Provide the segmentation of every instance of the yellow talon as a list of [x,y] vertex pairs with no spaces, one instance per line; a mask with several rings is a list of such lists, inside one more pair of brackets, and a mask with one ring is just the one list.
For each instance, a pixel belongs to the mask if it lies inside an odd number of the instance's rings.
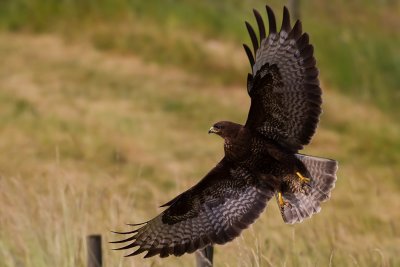
[[301,183],[306,183],[310,182],[310,179],[303,176],[301,173],[297,172],[296,171],[296,175],[300,178]]
[[282,207],[286,204],[286,203],[283,198],[282,195],[282,193],[280,192],[278,192],[278,198],[279,206]]

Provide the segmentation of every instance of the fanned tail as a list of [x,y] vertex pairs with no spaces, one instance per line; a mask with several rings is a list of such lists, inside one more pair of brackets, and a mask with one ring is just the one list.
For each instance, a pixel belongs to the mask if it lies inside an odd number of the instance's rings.
[[307,193],[299,192],[294,193],[288,192],[284,193],[283,196],[287,204],[281,208],[282,216],[285,222],[289,224],[300,223],[305,219],[310,217],[314,214],[320,212],[321,208],[321,203],[328,200],[335,185],[337,179],[336,174],[338,167],[338,162],[334,160],[330,159],[316,157],[300,154],[296,154],[296,156],[304,165],[306,167],[309,174],[310,181],[308,191]]

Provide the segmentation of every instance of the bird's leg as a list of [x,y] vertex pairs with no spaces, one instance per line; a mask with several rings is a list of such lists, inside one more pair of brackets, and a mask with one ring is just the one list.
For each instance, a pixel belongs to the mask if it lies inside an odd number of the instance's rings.
[[301,183],[303,184],[308,183],[310,182],[310,178],[307,178],[303,176],[300,172],[296,172],[296,174],[299,178]]
[[278,202],[280,207],[282,208],[286,203],[284,200],[282,196],[282,193],[280,192],[278,192]]

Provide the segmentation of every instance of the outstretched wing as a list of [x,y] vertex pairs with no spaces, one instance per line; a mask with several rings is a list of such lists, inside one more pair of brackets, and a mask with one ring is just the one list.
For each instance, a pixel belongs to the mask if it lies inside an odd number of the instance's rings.
[[258,132],[265,137],[276,141],[283,146],[295,152],[310,142],[311,138],[315,131],[321,111],[321,91],[319,84],[315,58],[313,56],[313,47],[309,42],[308,33],[302,33],[301,21],[297,21],[292,29],[290,25],[289,11],[284,7],[282,27],[280,31],[276,32],[276,23],[273,11],[267,6],[269,25],[269,34],[266,38],[264,23],[260,14],[254,9],[260,35],[260,42],[250,24],[245,22],[253,44],[255,58],[248,45],[243,45],[252,67],[252,74],[248,74],[248,92],[251,98],[251,106],[245,126]]
[[224,159],[196,185],[164,205],[169,207],[157,217],[145,223],[139,228],[129,232],[116,232],[122,234],[130,234],[129,238],[112,243],[127,243],[129,244],[118,249],[130,249],[138,246],[138,249],[127,256],[132,256],[147,251],[146,258],[159,254],[162,258],[173,254],[177,256],[187,253],[191,253],[210,244],[223,244],[234,239],[258,217],[265,207],[267,202],[274,194],[273,190],[261,177],[255,178],[250,171],[244,168],[236,166]]

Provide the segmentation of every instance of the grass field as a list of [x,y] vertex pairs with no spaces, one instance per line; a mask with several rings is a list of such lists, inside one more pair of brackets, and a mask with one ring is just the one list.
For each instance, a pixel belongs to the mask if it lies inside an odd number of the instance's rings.
[[[85,236],[99,232],[107,242],[116,238],[108,230],[126,230],[124,223],[142,222],[162,211],[157,207],[195,183],[222,157],[222,140],[206,133],[211,124],[222,119],[243,122],[247,115],[249,100],[244,86],[247,63],[239,41],[246,40],[242,20],[250,17],[252,6],[261,7],[261,1],[239,2],[211,5],[211,1],[183,1],[175,8],[157,1],[160,6],[132,1],[117,0],[118,5],[110,5],[111,1],[61,1],[63,9],[51,0],[40,6],[39,1],[17,1],[0,2],[0,57],[3,63],[0,69],[0,266],[86,266]],[[345,0],[328,5],[314,5],[304,4],[305,27],[315,41],[324,92],[324,111],[317,134],[304,153],[339,159],[338,182],[330,201],[324,204],[321,213],[299,225],[289,226],[283,223],[274,200],[259,220],[239,238],[228,245],[216,247],[215,266],[400,266],[400,252],[400,152],[399,93],[400,77],[398,19],[394,16],[399,9],[397,2],[381,1],[376,11],[373,1],[355,1],[337,17],[330,12]],[[113,247],[104,243],[105,266],[194,266],[194,255],[161,259],[123,258],[123,253],[109,250]],[[85,21],[79,18],[79,11],[87,14]],[[132,12],[121,13],[128,3]],[[191,7],[196,7],[198,12],[186,13]],[[229,15],[221,17],[216,10],[221,10]],[[275,1],[272,5],[280,10],[281,4]],[[364,12],[348,16],[359,8]],[[337,29],[332,26],[332,20],[337,20]],[[332,34],[342,31],[339,39]],[[15,12],[26,6],[28,11]],[[313,7],[320,12],[313,15]]]

